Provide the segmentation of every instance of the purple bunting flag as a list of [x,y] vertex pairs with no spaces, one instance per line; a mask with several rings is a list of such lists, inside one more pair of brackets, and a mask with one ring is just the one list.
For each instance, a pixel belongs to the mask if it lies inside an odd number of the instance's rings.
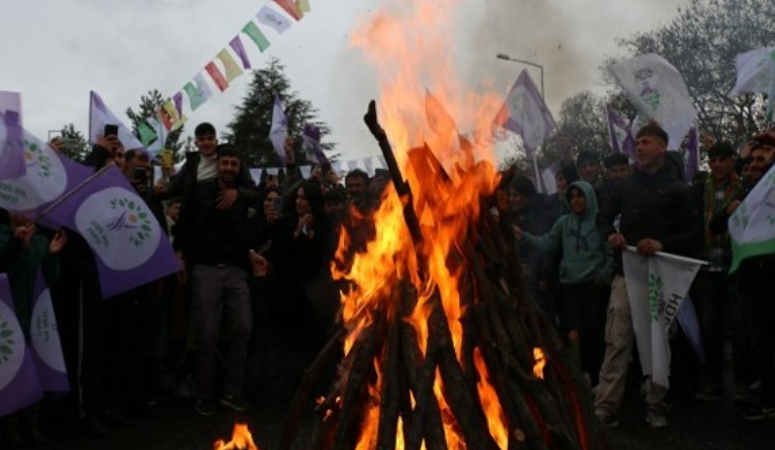
[[38,371],[42,389],[48,392],[69,392],[70,388],[59,335],[58,326],[49,289],[45,281],[42,271],[38,271],[35,289],[31,321],[29,343],[30,350]]
[[174,103],[175,108],[179,116],[183,116],[183,99],[182,92],[177,92],[177,93],[173,95],[172,99]]
[[31,354],[28,350],[22,328],[15,314],[15,310],[7,275],[0,273],[0,418],[33,404],[42,398],[43,393]]
[[239,57],[242,63],[243,68],[247,70],[252,68],[251,63],[239,36],[235,36],[230,42],[229,45]]
[[111,165],[96,173],[48,213],[51,218],[84,237],[95,255],[103,298],[108,298],[176,272],[181,268],[179,262],[157,219],[117,167]]

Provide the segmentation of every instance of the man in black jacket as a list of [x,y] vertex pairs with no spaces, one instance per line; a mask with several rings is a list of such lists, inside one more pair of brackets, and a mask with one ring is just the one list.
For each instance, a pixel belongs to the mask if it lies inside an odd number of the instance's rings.
[[[597,225],[599,231],[613,249],[621,251],[628,245],[635,246],[640,254],[649,255],[662,251],[687,256],[695,256],[700,248],[702,233],[700,216],[689,187],[670,173],[665,164],[668,137],[666,132],[654,123],[642,128],[637,135],[637,156],[640,167],[632,177],[622,180],[616,187],[611,196],[599,211]],[[621,253],[617,252],[618,265],[617,274],[613,282],[607,316],[606,355],[600,374],[600,381],[595,400],[595,413],[602,422],[609,426],[618,426],[618,411],[623,396],[634,336],[630,305],[621,266]],[[648,408],[647,422],[654,428],[667,426],[663,403],[668,388],[649,382],[646,397]],[[613,225],[619,216],[619,229]]]
[[241,166],[238,149],[230,144],[221,144],[216,148],[217,158],[217,178],[197,183],[194,209],[189,221],[179,222],[180,232],[176,239],[176,244],[192,267],[192,304],[196,341],[196,384],[197,396],[195,408],[201,415],[210,415],[216,412],[214,397],[216,350],[221,330],[222,314],[224,330],[230,333],[230,347],[226,363],[227,371],[220,401],[221,405],[239,412],[246,411],[249,407],[242,398],[243,378],[247,353],[247,344],[251,333],[252,315],[247,280],[250,265],[248,237],[248,202],[239,196],[227,207],[223,206],[224,194],[236,189]]

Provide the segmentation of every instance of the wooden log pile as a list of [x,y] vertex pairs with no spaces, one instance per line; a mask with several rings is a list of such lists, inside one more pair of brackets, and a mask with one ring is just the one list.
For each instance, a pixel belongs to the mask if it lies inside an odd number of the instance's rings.
[[[339,368],[339,377],[328,396],[316,403],[316,427],[310,442],[303,448],[344,450],[371,449],[443,450],[463,448],[474,450],[589,450],[610,448],[606,435],[592,413],[590,394],[571,351],[565,347],[551,323],[527,297],[513,238],[504,234],[496,219],[483,207],[479,219],[471,222],[466,234],[446,260],[451,272],[458,273],[463,335],[458,357],[455,350],[449,324],[443,308],[438,288],[423,303],[428,334],[424,351],[411,317],[420,297],[412,284],[402,279],[378,310],[371,312],[372,321],[361,330]],[[280,449],[290,450],[303,412],[307,409],[313,384],[347,333],[344,328],[329,343],[308,370],[294,399]],[[373,101],[365,120],[386,157],[398,194],[412,197],[399,171],[386,136],[378,123]],[[477,388],[483,381],[493,388],[500,406],[500,417],[488,416]],[[410,200],[403,212],[414,244],[421,255],[422,234]],[[535,374],[537,348],[544,353],[546,362],[542,376]],[[491,427],[502,427],[506,440],[497,441]],[[484,362],[487,376],[477,366],[477,358]],[[377,428],[366,437],[367,427]],[[378,407],[376,418],[370,413]]]

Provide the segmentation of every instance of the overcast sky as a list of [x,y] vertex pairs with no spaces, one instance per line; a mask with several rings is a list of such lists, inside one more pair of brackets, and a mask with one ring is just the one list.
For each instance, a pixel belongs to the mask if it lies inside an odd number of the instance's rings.
[[[168,97],[176,92],[222,50],[264,3],[247,0],[36,0],[3,2],[0,35],[0,90],[21,91],[25,127],[41,138],[71,122],[87,135],[89,90],[95,90],[122,119],[125,108],[138,106],[140,96],[155,87]],[[488,79],[505,94],[524,66],[495,59],[498,52],[545,66],[546,97],[555,116],[564,98],[585,89],[602,90],[599,68],[605,56],[617,54],[614,38],[651,29],[670,18],[686,0],[635,1],[585,0],[458,0],[454,57],[463,77],[474,86]],[[369,99],[378,96],[374,73],[360,53],[348,43],[351,30],[389,0],[310,0],[312,12],[281,36],[266,33],[273,45],[262,56],[248,39],[243,40],[254,65],[262,65],[271,55],[281,59],[296,91],[320,110],[320,118],[333,127],[332,141],[337,142],[345,160],[378,153],[360,120]],[[223,94],[215,90],[212,98],[188,118],[190,125],[209,120],[222,130],[233,117],[232,109],[244,96],[250,76],[241,76]],[[450,0],[428,0],[444,8]],[[539,72],[531,72],[538,84]]]

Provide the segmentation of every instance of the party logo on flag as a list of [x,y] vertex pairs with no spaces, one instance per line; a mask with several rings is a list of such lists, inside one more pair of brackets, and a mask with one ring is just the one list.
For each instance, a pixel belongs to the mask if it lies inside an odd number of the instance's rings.
[[67,172],[61,160],[48,145],[36,139],[25,131],[23,143],[24,147],[23,153],[26,169],[25,175],[14,179],[0,182],[0,206],[16,211],[23,211],[32,210],[59,197],[66,189],[68,182]]
[[70,390],[66,367],[61,345],[57,322],[49,289],[45,282],[42,271],[38,271],[35,287],[35,296],[31,318],[29,342],[32,358],[35,363],[43,390],[53,392],[66,392]]
[[[151,213],[141,198],[135,194],[121,187],[111,187],[94,193],[83,202],[75,214],[75,226],[108,268],[115,270],[131,270],[147,262],[154,254],[158,246],[160,238],[160,228],[152,226]],[[127,242],[133,247],[133,252],[121,252],[115,250],[126,247]]]
[[21,367],[24,359],[24,337],[19,323],[12,311],[4,302],[0,301],[0,390],[6,387],[15,376]]

